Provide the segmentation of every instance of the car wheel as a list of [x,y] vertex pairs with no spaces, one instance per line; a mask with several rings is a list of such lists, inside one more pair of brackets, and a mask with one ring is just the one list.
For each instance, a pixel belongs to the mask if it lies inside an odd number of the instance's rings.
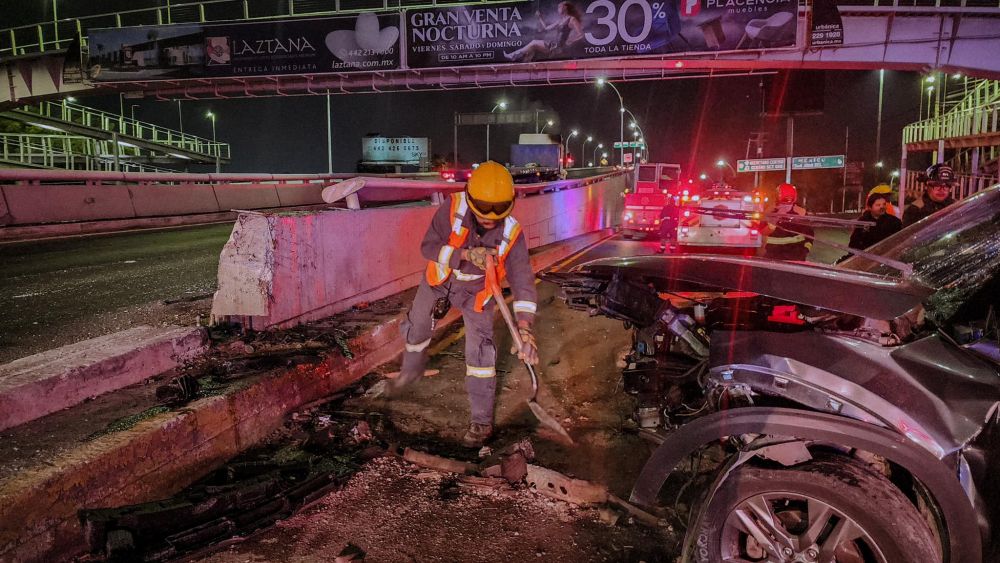
[[941,561],[939,550],[926,523],[912,503],[887,479],[846,458],[831,457],[817,459],[794,468],[769,469],[745,465],[737,469],[720,487],[703,511],[704,517],[695,529],[697,535],[693,559],[701,563],[735,562],[836,563],[918,563]]

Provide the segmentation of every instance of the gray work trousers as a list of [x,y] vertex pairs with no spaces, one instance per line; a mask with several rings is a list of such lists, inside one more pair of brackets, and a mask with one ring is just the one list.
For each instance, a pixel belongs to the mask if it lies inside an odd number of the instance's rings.
[[432,335],[431,324],[433,307],[438,298],[447,297],[453,306],[461,311],[465,327],[465,350],[466,372],[465,385],[469,400],[471,413],[471,422],[479,424],[493,424],[496,379],[495,374],[496,350],[493,340],[494,300],[488,302],[481,313],[474,312],[475,294],[483,288],[483,280],[461,282],[450,278],[440,285],[431,287],[423,278],[406,318],[401,327],[406,344],[401,370],[396,385],[400,387],[408,385],[422,376],[428,359],[427,350]]

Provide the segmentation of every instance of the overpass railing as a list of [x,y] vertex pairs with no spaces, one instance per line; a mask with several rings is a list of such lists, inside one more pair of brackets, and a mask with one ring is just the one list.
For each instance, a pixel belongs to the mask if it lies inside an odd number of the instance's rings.
[[128,117],[68,102],[45,101],[35,105],[26,106],[12,111],[27,113],[92,129],[107,132],[113,132],[163,146],[165,154],[172,147],[203,155],[209,160],[217,158],[225,160],[230,159],[230,147],[228,143],[218,142]]
[[958,111],[952,111],[940,116],[916,122],[905,126],[903,132],[903,143],[907,144],[938,141],[938,140],[1000,133],[1000,102],[995,102],[985,106]]
[[[0,134],[0,162],[11,165],[24,167],[89,171],[111,171],[115,169],[114,149],[110,142],[81,136],[50,134],[17,134]],[[170,172],[170,170],[144,163],[135,162],[131,159],[141,156],[140,151],[134,147],[118,146],[119,168],[124,171],[149,171]],[[40,174],[39,170],[30,174]]]
[[[248,0],[210,0],[163,4],[162,0],[139,0],[134,4],[151,4],[147,6],[124,11],[72,17],[0,29],[0,58],[65,49],[78,37],[86,45],[86,31],[91,28],[101,28],[184,23],[206,23],[239,20],[254,20],[339,15],[375,11],[393,11],[447,5],[505,2],[510,0],[485,0],[470,2],[440,0],[290,0],[279,2],[252,2]],[[842,7],[910,8],[1000,8],[1000,0],[839,0],[838,5]],[[809,8],[812,3],[807,0],[799,0],[800,6]]]

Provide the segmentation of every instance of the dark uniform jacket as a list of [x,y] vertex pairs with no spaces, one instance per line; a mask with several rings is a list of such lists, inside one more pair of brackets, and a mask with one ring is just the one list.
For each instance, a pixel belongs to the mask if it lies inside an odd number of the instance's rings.
[[902,229],[902,222],[897,218],[887,213],[883,213],[878,219],[873,218],[871,212],[867,210],[857,219],[863,221],[874,221],[876,224],[870,227],[856,227],[852,232],[849,243],[849,248],[862,249],[867,248],[881,241]]
[[905,208],[901,224],[905,227],[917,222],[926,217],[936,212],[942,210],[956,201],[950,197],[939,203],[931,200],[924,195],[913,203]]
[[[523,229],[506,258],[505,265],[507,281],[515,297],[514,309],[518,319],[533,321],[537,294],[535,282],[535,275],[532,269],[526,239],[528,234]],[[463,225],[469,229],[469,233],[463,245],[451,253],[448,266],[455,270],[469,275],[482,276],[474,280],[464,281],[458,280],[454,274],[449,279],[456,289],[460,288],[466,291],[477,292],[485,288],[485,277],[483,271],[470,262],[461,259],[461,249],[469,249],[477,247],[498,248],[503,239],[504,221],[498,221],[496,227],[490,230],[482,230],[470,208],[463,218]],[[447,246],[451,232],[451,208],[448,204],[439,206],[421,244],[421,253],[425,259],[437,262],[441,256],[442,247]]]

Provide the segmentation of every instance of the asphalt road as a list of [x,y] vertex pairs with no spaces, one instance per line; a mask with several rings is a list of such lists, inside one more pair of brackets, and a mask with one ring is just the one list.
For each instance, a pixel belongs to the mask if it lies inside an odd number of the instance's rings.
[[180,318],[181,313],[163,307],[163,301],[204,295],[215,290],[219,255],[232,229],[232,222],[191,227],[6,244],[0,245],[0,357],[0,363],[63,345],[142,324],[193,324],[193,319]]
[[[167,307],[163,301],[205,296],[215,290],[219,254],[232,229],[232,223],[19,243],[0,244],[0,350],[0,364],[60,346],[143,324],[194,324],[197,315],[207,313],[210,303],[206,298]],[[642,241],[628,241],[616,236],[575,259],[572,264],[603,257],[651,254],[656,252],[658,242],[653,238]],[[810,259],[819,262],[833,262],[841,252],[817,244]],[[818,236],[846,243],[847,235],[845,231],[819,230]]]

